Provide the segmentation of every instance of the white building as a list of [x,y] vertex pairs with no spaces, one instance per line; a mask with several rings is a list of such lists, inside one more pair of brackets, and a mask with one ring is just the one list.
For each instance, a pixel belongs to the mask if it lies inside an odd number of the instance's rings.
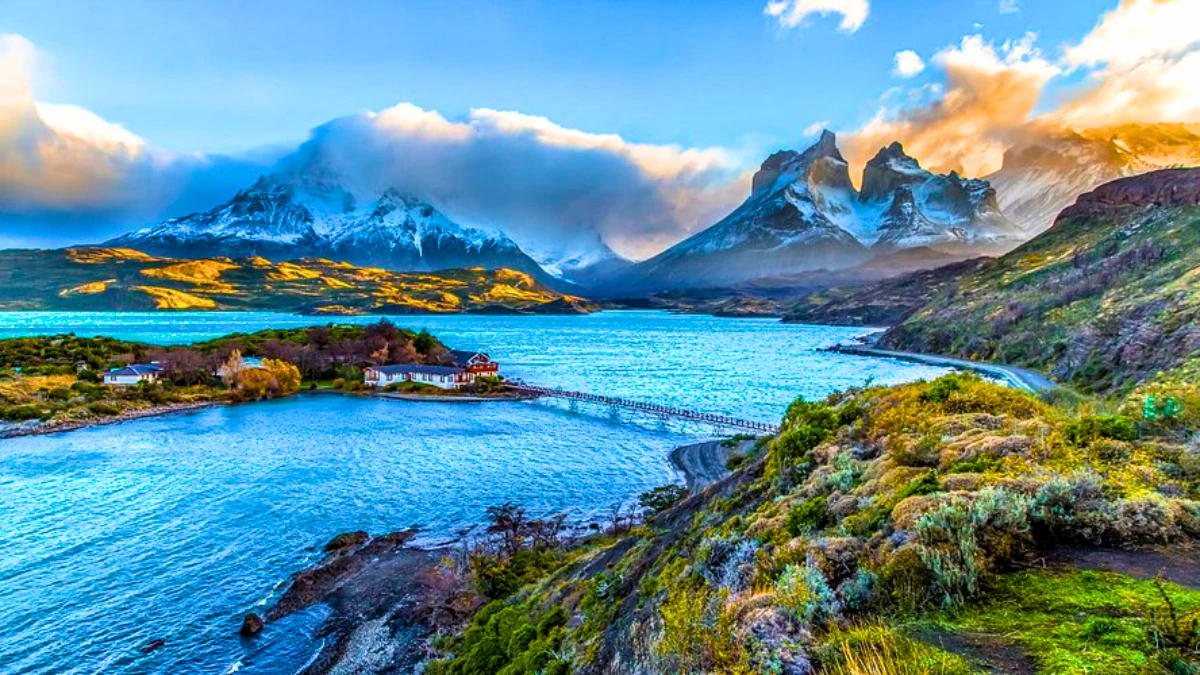
[[105,384],[122,386],[135,385],[142,382],[156,383],[162,374],[162,368],[156,363],[149,364],[133,364],[123,368],[111,370],[104,375]]
[[380,387],[405,382],[413,382],[426,384],[445,389],[452,389],[460,387],[474,380],[477,376],[468,372],[466,368],[413,364],[370,366],[364,372],[364,382],[371,387]]

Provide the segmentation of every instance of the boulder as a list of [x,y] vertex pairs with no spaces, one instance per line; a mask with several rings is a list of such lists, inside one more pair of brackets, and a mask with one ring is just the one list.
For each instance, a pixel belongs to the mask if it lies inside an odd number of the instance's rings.
[[239,632],[243,637],[251,637],[256,635],[262,631],[265,623],[262,617],[256,613],[251,612],[245,616]]
[[336,536],[327,543],[322,549],[327,552],[340,552],[360,545],[366,542],[369,538],[368,532],[362,531],[355,531],[342,533]]

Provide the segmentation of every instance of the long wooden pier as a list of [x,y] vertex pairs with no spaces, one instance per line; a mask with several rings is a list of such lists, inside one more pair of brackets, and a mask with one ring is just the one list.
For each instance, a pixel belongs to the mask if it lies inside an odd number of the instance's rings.
[[777,425],[741,419],[729,416],[702,412],[622,398],[542,387],[522,383],[511,385],[514,390],[531,396],[560,398],[575,401],[593,403],[634,410],[664,417],[670,417],[769,434],[777,434],[780,430]]

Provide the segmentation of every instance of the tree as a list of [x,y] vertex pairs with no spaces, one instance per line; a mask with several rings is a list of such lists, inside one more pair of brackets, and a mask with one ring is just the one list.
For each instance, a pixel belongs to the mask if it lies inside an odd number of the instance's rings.
[[486,529],[487,534],[499,535],[504,550],[510,555],[514,554],[521,548],[526,535],[526,527],[527,515],[525,509],[510,502],[507,502],[500,507],[489,507],[486,512],[490,522]]
[[240,384],[240,377],[245,369],[244,361],[240,349],[235,348],[229,354],[218,371],[218,373],[222,380],[228,387],[233,388]]

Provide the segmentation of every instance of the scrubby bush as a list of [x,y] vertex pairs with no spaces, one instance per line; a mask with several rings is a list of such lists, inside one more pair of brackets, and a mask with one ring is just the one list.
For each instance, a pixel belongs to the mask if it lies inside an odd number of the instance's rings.
[[934,590],[945,604],[954,604],[973,597],[978,593],[985,578],[998,567],[1011,561],[1032,548],[1030,520],[1030,500],[1026,497],[998,488],[988,488],[970,498],[956,497],[919,518],[915,527],[919,555],[933,575]]
[[663,511],[670,507],[688,494],[686,487],[674,484],[670,484],[654,488],[643,493],[639,496],[638,500],[641,507],[655,513]]
[[664,662],[660,672],[723,672],[740,663],[743,658],[743,648],[735,638],[735,617],[725,608],[722,594],[713,592],[707,585],[681,584],[672,590],[660,607],[662,626],[661,636],[654,646],[655,653]]
[[839,615],[843,606],[819,569],[808,564],[800,565],[793,565],[786,566],[776,583],[775,588],[776,603],[796,619],[810,623],[821,622]]
[[112,416],[120,413],[120,408],[110,403],[102,402],[92,402],[87,406],[89,411],[95,415],[104,416]]
[[824,496],[817,496],[808,499],[790,510],[785,521],[785,528],[793,538],[828,526],[831,522],[831,518],[828,512],[828,498]]
[[1137,428],[1129,418],[1119,415],[1112,416],[1090,416],[1069,422],[1063,427],[1063,436],[1068,442],[1080,447],[1087,446],[1101,439],[1108,439],[1127,442],[1136,440],[1138,436]]

